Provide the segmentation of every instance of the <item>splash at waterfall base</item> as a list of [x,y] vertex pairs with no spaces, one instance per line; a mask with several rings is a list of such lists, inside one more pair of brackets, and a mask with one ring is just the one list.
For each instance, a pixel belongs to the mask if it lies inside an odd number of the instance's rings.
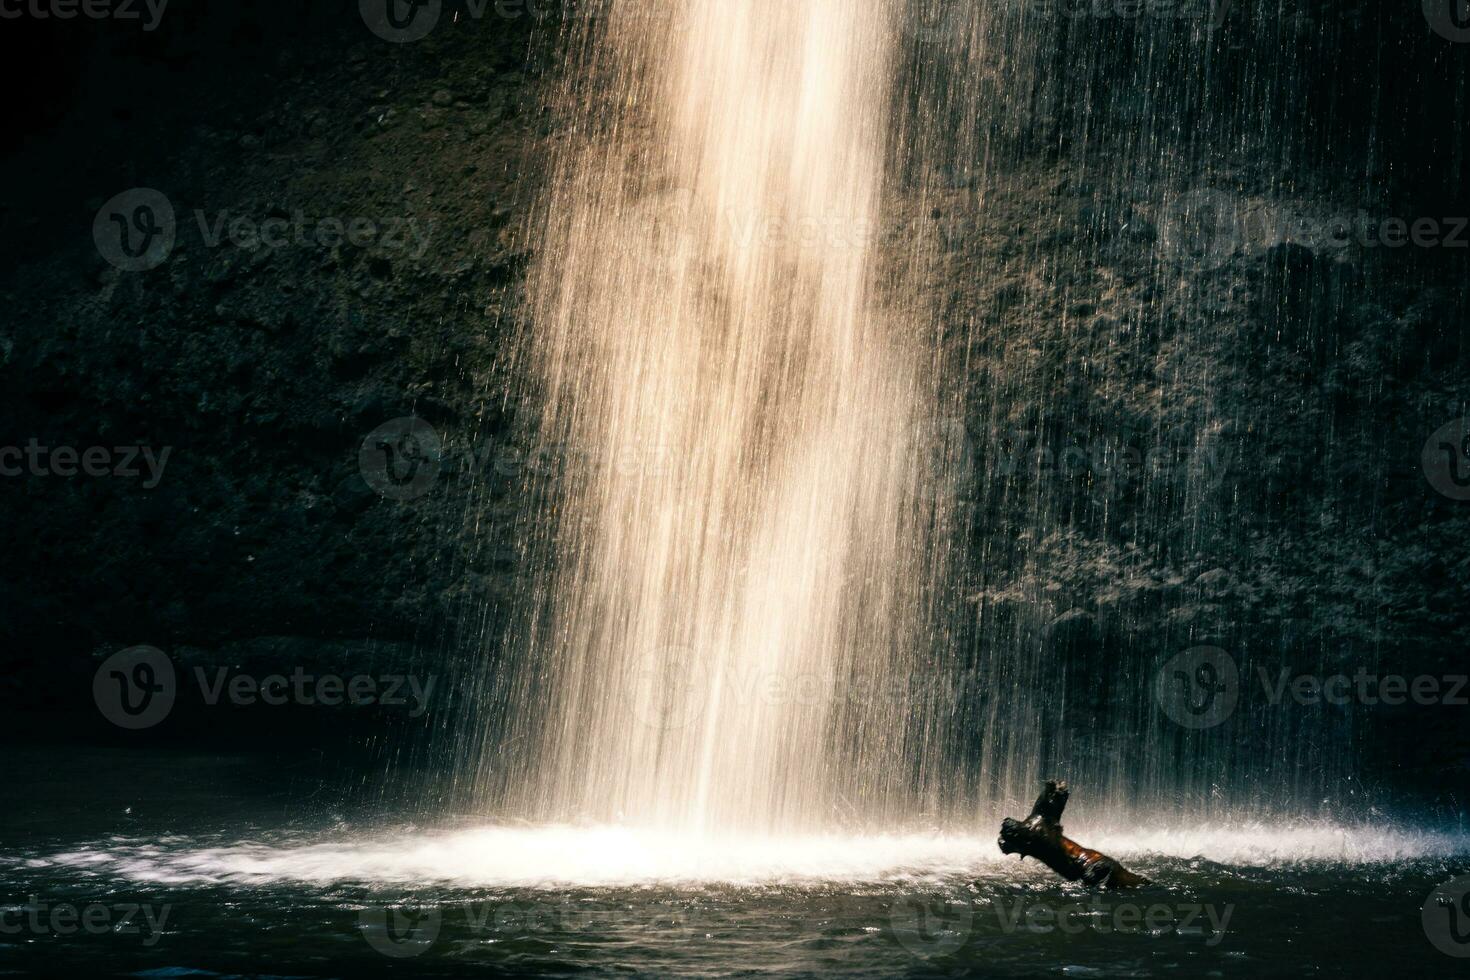
[[[388,807],[333,804],[325,814],[305,815],[291,774],[340,801],[360,776],[343,760],[283,747],[280,757],[138,749],[103,753],[50,746],[15,751],[14,803],[0,813],[0,924],[23,926],[19,934],[0,933],[0,961],[6,969],[150,975],[413,975],[422,976],[727,975],[733,967],[781,975],[904,976],[1152,973],[1254,979],[1306,958],[1337,976],[1383,975],[1412,964],[1427,974],[1452,964],[1454,884],[1470,870],[1470,839],[1461,831],[1409,831],[1387,822],[1352,824],[1283,821],[1200,824],[1119,822],[1090,812],[1074,814],[1068,826],[1153,882],[1128,893],[1087,889],[1036,863],[1001,854],[991,830],[1010,806],[982,809],[967,828],[758,836],[689,833],[624,826],[488,824],[482,814],[405,823],[402,815],[424,788],[404,781],[404,799]],[[161,930],[94,935],[31,932],[31,907],[86,909],[96,906],[154,908]]]

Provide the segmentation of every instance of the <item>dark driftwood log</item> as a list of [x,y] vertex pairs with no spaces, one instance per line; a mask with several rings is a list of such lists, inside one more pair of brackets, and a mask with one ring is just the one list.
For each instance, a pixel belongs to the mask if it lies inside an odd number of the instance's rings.
[[1002,853],[1035,857],[1068,881],[1080,881],[1089,886],[1111,889],[1134,888],[1148,883],[1148,879],[1128,871],[1119,862],[1096,851],[1086,848],[1063,836],[1060,819],[1070,794],[1065,782],[1048,781],[1027,819],[1023,822],[1008,818],[1003,821],[998,842]]

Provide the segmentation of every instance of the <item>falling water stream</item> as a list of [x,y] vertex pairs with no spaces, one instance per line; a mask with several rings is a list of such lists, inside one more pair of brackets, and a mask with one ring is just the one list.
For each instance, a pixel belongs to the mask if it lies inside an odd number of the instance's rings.
[[826,0],[784,5],[738,2],[615,9],[572,83],[576,139],[559,160],[547,239],[539,253],[525,365],[545,385],[541,443],[574,447],[593,462],[581,480],[555,487],[536,566],[545,570],[544,595],[515,658],[530,674],[509,709],[532,752],[514,780],[535,789],[528,809],[543,817],[619,820],[689,830],[790,831],[827,825],[843,808],[869,816],[908,805],[924,721],[888,700],[847,696],[883,677],[908,675],[926,660],[936,509],[918,438],[936,408],[929,339],[904,297],[879,297],[875,251],[894,106],[895,6]]

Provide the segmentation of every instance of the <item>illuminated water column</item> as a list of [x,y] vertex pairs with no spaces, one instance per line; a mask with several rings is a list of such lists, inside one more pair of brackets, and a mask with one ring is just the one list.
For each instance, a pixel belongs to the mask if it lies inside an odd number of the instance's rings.
[[550,818],[611,819],[696,830],[785,831],[884,811],[908,803],[927,719],[922,707],[872,689],[887,678],[909,676],[927,649],[925,605],[935,498],[921,434],[929,431],[933,383],[922,338],[895,303],[878,303],[874,279],[894,85],[895,11],[886,2],[733,0],[719,3],[614,6],[585,39],[590,52],[564,90],[575,133],[558,158],[522,365],[542,386],[541,444],[565,447],[587,463],[551,484],[533,551],[543,590],[525,618],[511,740],[529,747],[508,791],[523,811]]

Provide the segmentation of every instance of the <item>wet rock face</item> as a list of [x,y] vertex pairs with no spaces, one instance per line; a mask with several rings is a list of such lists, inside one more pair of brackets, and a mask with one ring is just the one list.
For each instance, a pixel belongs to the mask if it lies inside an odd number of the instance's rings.
[[[52,664],[134,644],[218,650],[263,635],[433,641],[457,606],[504,592],[509,569],[494,558],[509,511],[502,500],[479,541],[463,544],[467,502],[486,477],[475,469],[505,430],[505,409],[485,405],[505,325],[515,318],[524,263],[519,226],[536,188],[537,81],[525,74],[531,26],[490,23],[397,49],[346,18],[229,16],[201,31],[186,7],[174,34],[107,49],[112,34],[74,40],[109,79],[108,91],[84,90],[32,127],[21,150],[0,159],[10,185],[32,191],[6,202],[0,362],[7,447],[34,448],[0,484],[6,517],[3,646],[19,703],[68,702],[71,689],[44,679]],[[377,485],[369,434],[406,416],[423,419],[443,445],[409,489]],[[392,112],[410,118],[427,107],[440,116],[430,130],[383,125]],[[121,224],[93,217],[113,204]]]
[[[1327,676],[1356,671],[1444,677],[1463,672],[1435,577],[1448,573],[1462,588],[1466,568],[1449,550],[1470,516],[1454,498],[1449,463],[1463,458],[1455,438],[1434,460],[1435,477],[1420,462],[1427,439],[1466,410],[1454,392],[1465,351],[1466,292],[1447,283],[1454,257],[1434,250],[1250,241],[1229,250],[1120,249],[1107,243],[1060,250],[1051,240],[1014,231],[1044,223],[1088,226],[1098,212],[1094,197],[1070,190],[1044,200],[997,179],[967,222],[973,233],[951,240],[950,268],[985,268],[985,279],[953,293],[949,314],[970,324],[955,333],[954,353],[972,379],[962,395],[975,470],[970,499],[975,644],[1003,648],[1092,647],[1066,657],[1067,704],[1088,704],[1076,721],[1078,740],[1166,657],[1205,644],[1227,649],[1244,668],[1243,709],[1262,725],[1295,723],[1319,706],[1266,705],[1257,671]],[[1331,717],[1353,727],[1354,748],[1378,773],[1415,782],[1415,739],[1456,747],[1443,754],[1461,759],[1465,742],[1445,706],[1403,710],[1356,702],[1331,707]],[[1320,192],[1282,192],[1283,209],[1320,210]],[[1427,769],[1462,786],[1464,766],[1440,760]],[[1090,618],[1087,639],[1062,641]]]
[[[556,139],[544,76],[546,40],[532,20],[445,20],[425,39],[396,45],[373,36],[361,22],[312,11],[280,19],[246,3],[224,20],[180,4],[178,24],[153,36],[44,34],[60,65],[102,67],[27,109],[8,130],[0,218],[0,406],[11,446],[38,450],[22,475],[0,477],[3,538],[0,699],[16,705],[68,702],[100,653],[143,642],[207,658],[269,636],[295,640],[249,648],[254,662],[293,661],[371,637],[434,658],[480,651],[479,616],[493,628],[517,589],[515,513],[526,458],[508,448],[518,420],[501,359],[524,314],[524,277],[546,139]],[[1396,117],[1414,179],[1391,205],[1375,181],[1336,178],[1341,159],[1373,173],[1358,133],[1373,120],[1332,113],[1333,162],[1321,171],[1273,159],[1205,163],[1181,151],[1167,172],[1117,173],[1134,145],[1102,126],[966,161],[893,203],[914,213],[894,251],[932,250],[924,262],[966,446],[958,591],[973,598],[996,642],[1038,642],[1067,660],[1067,684],[1096,697],[1120,650],[1169,653],[1200,641],[1347,666],[1368,658],[1408,674],[1453,668],[1464,628],[1470,502],[1456,496],[1452,452],[1427,475],[1421,454],[1435,431],[1464,415],[1467,300],[1462,251],[1327,245],[1292,231],[1301,215],[1427,214],[1457,165],[1424,123],[1442,91]],[[1156,92],[1124,69],[1122,84],[1078,67],[1063,82],[1076,120],[1086,91]],[[1446,713],[1427,723],[1441,770],[1470,754]],[[1286,75],[1319,78],[1327,34],[1308,37]],[[1164,131],[1179,121],[1154,104],[1144,116]],[[1336,104],[1315,81],[1302,102]]]

